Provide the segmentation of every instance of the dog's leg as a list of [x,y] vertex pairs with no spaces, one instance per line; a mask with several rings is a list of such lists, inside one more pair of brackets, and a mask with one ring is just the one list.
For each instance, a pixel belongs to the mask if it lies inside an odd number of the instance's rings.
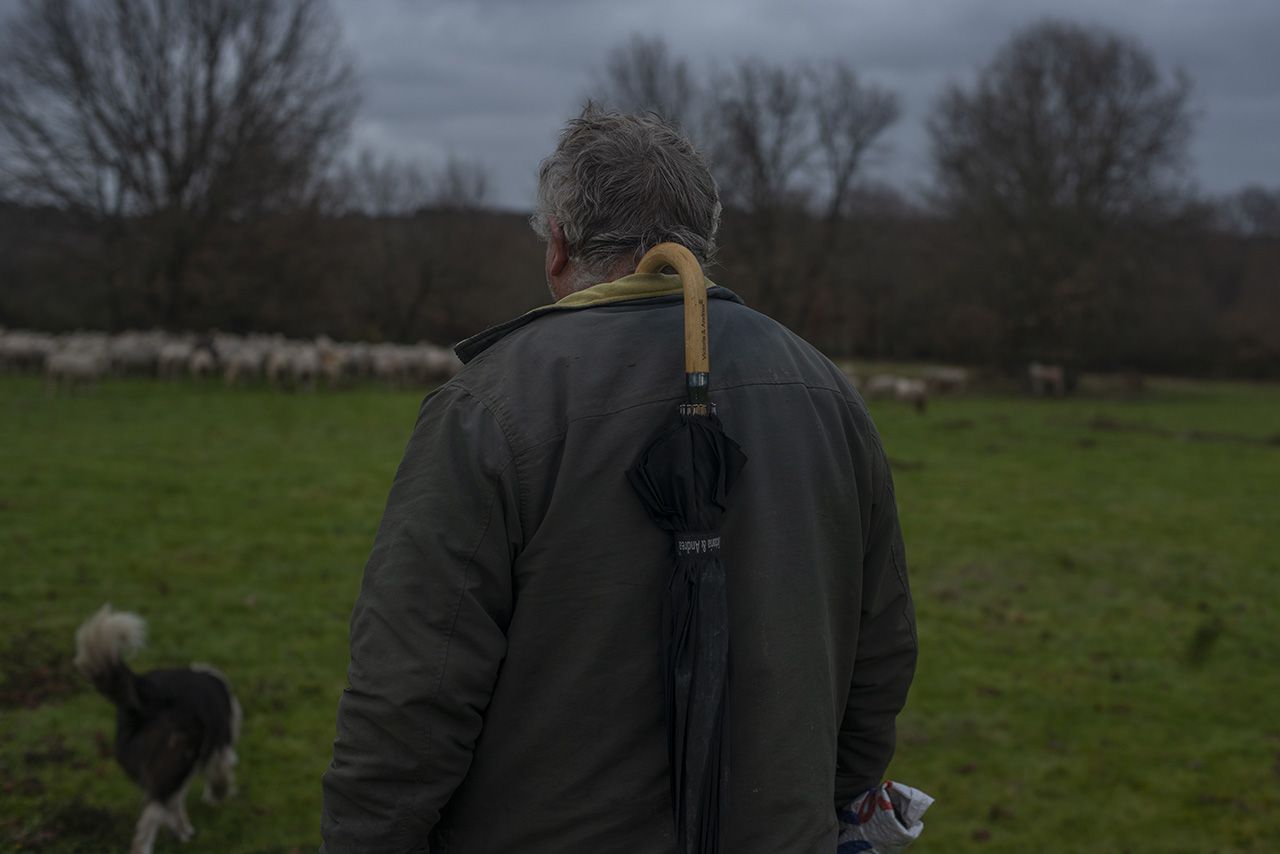
[[218,751],[211,759],[206,770],[206,783],[202,799],[208,804],[216,804],[228,797],[235,794],[236,789],[235,784],[234,769],[238,759],[233,747],[227,746]]
[[189,841],[194,834],[194,829],[191,824],[185,806],[187,791],[192,779],[189,775],[180,788],[169,800],[166,806],[167,814],[170,819],[168,824],[180,841],[185,842]]
[[163,825],[168,824],[166,807],[157,801],[147,801],[137,823],[131,847],[130,854],[152,854],[155,839],[158,829]]

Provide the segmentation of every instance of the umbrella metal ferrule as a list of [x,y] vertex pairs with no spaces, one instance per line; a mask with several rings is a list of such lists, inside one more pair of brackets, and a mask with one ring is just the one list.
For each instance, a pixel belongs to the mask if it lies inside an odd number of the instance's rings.
[[709,372],[691,372],[686,374],[686,381],[689,403],[694,405],[709,404]]
[[709,372],[690,372],[685,375],[688,397],[688,402],[680,406],[680,413],[686,415],[709,415],[715,413],[715,406],[709,399]]

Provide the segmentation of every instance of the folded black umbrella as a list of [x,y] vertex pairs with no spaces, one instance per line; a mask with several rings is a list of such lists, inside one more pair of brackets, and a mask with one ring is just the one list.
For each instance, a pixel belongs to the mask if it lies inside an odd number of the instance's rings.
[[725,433],[709,398],[709,363],[705,282],[699,264],[686,248],[665,242],[647,253],[636,270],[641,273],[656,272],[669,264],[680,274],[685,297],[685,353],[688,402],[679,406],[679,421],[648,445],[627,475],[654,523],[673,534],[673,569],[665,592],[661,630],[671,794],[679,854],[721,852],[722,822],[728,806],[729,752],[728,726],[729,632],[725,568],[721,560],[721,522],[732,485],[746,462],[745,454]]

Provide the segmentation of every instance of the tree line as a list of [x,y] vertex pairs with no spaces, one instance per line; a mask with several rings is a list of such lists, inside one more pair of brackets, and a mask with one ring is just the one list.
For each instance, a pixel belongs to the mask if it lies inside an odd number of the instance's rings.
[[873,358],[946,359],[1014,370],[1035,359],[1083,369],[1280,374],[1280,240],[1280,191],[1253,187],[1225,199],[1202,198],[1188,179],[1189,144],[1195,124],[1190,81],[1181,71],[1162,69],[1135,39],[1100,28],[1049,19],[1015,32],[969,84],[951,84],[937,97],[927,124],[933,170],[923,197],[907,198],[875,177],[885,133],[900,117],[895,94],[863,79],[848,62],[777,64],[749,58],[699,75],[660,39],[636,36],[613,53],[591,94],[617,108],[653,110],[683,124],[708,152],[727,206],[722,270],[754,303],[832,352]]
[[[874,177],[887,151],[884,133],[900,119],[899,98],[841,61],[783,64],[749,58],[700,72],[659,39],[637,36],[613,49],[585,96],[618,109],[655,111],[682,125],[709,156],[725,205],[720,256],[710,275],[835,356],[945,360],[1013,369],[1035,359],[1077,368],[1280,375],[1280,191],[1254,187],[1222,200],[1202,197],[1188,181],[1188,147],[1196,123],[1186,76],[1160,67],[1136,40],[1096,27],[1047,20],[1014,33],[969,84],[953,84],[938,96],[928,122],[933,173],[927,194],[908,197]],[[150,328],[264,331],[378,341],[455,340],[543,301],[540,247],[520,216],[488,210],[488,174],[479,164],[454,159],[438,169],[347,150],[359,92],[354,61],[344,53],[336,18],[323,0],[211,0],[197,4],[152,0],[29,0],[4,23],[0,63],[0,326],[46,328]]]

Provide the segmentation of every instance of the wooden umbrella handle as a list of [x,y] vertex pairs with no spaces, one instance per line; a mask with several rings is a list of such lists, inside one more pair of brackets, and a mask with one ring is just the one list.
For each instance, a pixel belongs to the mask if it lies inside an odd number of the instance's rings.
[[705,281],[701,266],[692,253],[685,247],[676,243],[664,242],[655,246],[646,253],[637,266],[637,273],[644,274],[659,273],[666,265],[675,268],[683,287],[684,309],[685,368],[687,375],[701,374],[703,386],[710,371],[707,316],[707,299]]

